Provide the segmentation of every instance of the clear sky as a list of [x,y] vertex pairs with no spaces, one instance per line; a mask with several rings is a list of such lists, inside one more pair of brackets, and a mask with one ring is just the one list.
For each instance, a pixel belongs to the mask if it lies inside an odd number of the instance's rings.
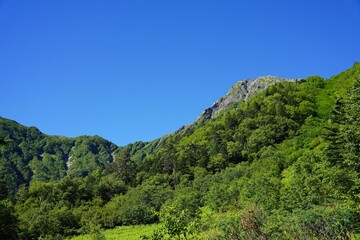
[[202,0],[117,0],[112,1],[70,0],[0,0],[0,116],[12,119],[27,126],[35,126],[45,133],[72,137],[82,135],[99,135],[119,145],[124,145],[138,140],[149,141],[176,130],[181,126],[191,123],[203,110],[228,91],[231,86],[238,80],[266,75],[274,75],[284,77],[306,77],[310,75],[319,75],[327,78],[352,66],[355,61],[360,61],[360,0],[273,0]]

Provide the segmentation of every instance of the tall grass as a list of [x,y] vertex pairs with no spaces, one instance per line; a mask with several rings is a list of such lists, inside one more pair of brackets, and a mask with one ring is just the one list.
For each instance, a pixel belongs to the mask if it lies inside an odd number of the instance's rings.
[[112,229],[109,229],[104,231],[100,233],[93,234],[89,234],[78,236],[71,238],[71,240],[104,240],[102,239],[111,240],[139,240],[142,235],[149,235],[157,228],[158,224],[153,224],[151,225],[145,225],[127,226],[123,226]]

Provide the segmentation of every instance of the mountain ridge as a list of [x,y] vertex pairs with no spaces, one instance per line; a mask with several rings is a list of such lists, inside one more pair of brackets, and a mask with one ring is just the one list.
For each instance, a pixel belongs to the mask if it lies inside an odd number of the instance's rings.
[[[37,127],[23,125],[14,120],[2,118],[0,127],[2,131],[1,138],[6,141],[14,141],[19,144],[27,135],[37,137],[32,140],[42,142],[36,146],[32,146],[31,142],[22,148],[17,146],[15,151],[25,158],[24,166],[21,167],[22,171],[17,172],[17,177],[13,174],[19,185],[30,180],[33,173],[41,171],[34,169],[49,168],[56,162],[59,172],[55,174],[58,179],[69,174],[76,176],[84,176],[99,167],[103,168],[120,156],[129,155],[131,159],[136,163],[140,162],[145,158],[163,147],[167,144],[169,138],[175,136],[181,136],[190,132],[195,127],[203,124],[219,116],[225,111],[230,108],[236,108],[236,104],[240,101],[243,102],[272,85],[278,82],[289,81],[294,81],[298,79],[289,79],[271,76],[266,76],[253,79],[247,79],[238,81],[229,89],[228,93],[220,98],[210,107],[204,110],[194,122],[186,126],[180,127],[177,131],[167,134],[149,142],[144,142],[140,141],[128,144],[124,146],[119,146],[99,136],[86,136],[69,137],[58,135],[48,135],[39,130]],[[41,165],[44,157],[53,163],[46,167]],[[62,160],[66,166],[66,172],[59,170]],[[6,130],[7,127],[19,130],[11,133]],[[25,157],[30,154],[37,156],[35,159]],[[44,175],[36,177],[40,179],[46,179],[49,177]],[[102,151],[102,157],[96,155]],[[86,163],[83,159],[87,159],[91,162]],[[10,134],[14,136],[9,140]],[[55,152],[52,148],[57,148]]]
[[269,76],[262,76],[255,78],[250,78],[238,81],[231,87],[227,94],[221,97],[214,102],[212,106],[205,109],[201,114],[195,121],[195,123],[201,122],[205,119],[212,119],[218,116],[223,111],[228,108],[232,105],[242,100],[245,101],[260,92],[264,90],[270,86],[278,82],[289,81],[289,82],[301,80],[300,78],[284,78],[273,76],[267,75]]
[[221,115],[222,113],[230,108],[236,108],[240,101],[244,102],[272,85],[276,83],[283,82],[292,82],[301,80],[301,78],[283,78],[276,76],[260,76],[256,78],[251,78],[240,80],[234,83],[225,95],[216,100],[211,106],[203,110],[201,114],[191,123],[187,125],[182,126],[178,129],[173,132],[167,134],[151,141],[147,142],[139,141],[135,143],[131,143],[125,146],[125,148],[133,146],[138,147],[140,143],[144,146],[136,150],[132,156],[132,158],[135,162],[139,162],[150,153],[155,150],[162,147],[166,143],[168,138],[175,135],[184,134],[190,131],[196,126],[204,124],[209,121]]

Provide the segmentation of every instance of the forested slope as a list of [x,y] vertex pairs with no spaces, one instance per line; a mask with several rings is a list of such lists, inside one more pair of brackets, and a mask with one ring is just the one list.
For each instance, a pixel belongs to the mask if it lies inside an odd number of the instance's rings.
[[159,229],[145,238],[154,239],[168,238],[235,239],[351,239],[359,229],[360,184],[359,180],[360,164],[360,64],[355,64],[352,68],[328,80],[315,76],[300,81],[277,83],[244,102],[240,102],[235,109],[228,109],[215,118],[179,134],[173,134],[135,162],[131,158],[138,150],[145,147],[146,143],[137,143],[121,149],[99,137],[81,137],[73,139],[46,136],[34,128],[27,128],[2,118],[3,129],[1,137],[7,142],[2,146],[1,171],[2,189],[17,189],[16,193],[2,193],[0,233],[8,238],[34,239],[41,237],[60,239],[70,235],[92,232],[121,225],[161,222]]
[[68,175],[72,177],[77,177],[86,176],[87,174],[100,167],[104,168],[107,164],[112,162],[114,157],[114,152],[117,148],[116,145],[98,136],[83,136],[75,138],[71,138],[56,136],[49,136],[42,133],[35,127],[26,127],[21,125],[14,121],[3,118],[0,118],[0,137],[6,144],[0,148],[0,184],[9,195],[13,195],[17,188],[23,184],[27,185],[32,181],[40,181],[59,180]]

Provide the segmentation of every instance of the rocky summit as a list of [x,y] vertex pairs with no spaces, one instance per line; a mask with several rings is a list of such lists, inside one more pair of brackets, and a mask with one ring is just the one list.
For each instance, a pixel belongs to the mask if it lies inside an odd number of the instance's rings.
[[240,101],[245,101],[260,92],[264,90],[270,86],[278,82],[289,81],[296,81],[301,79],[288,78],[284,78],[273,76],[264,76],[253,79],[249,79],[241,80],[235,83],[231,88],[227,94],[219,99],[210,107],[204,110],[195,122],[196,123],[201,123],[208,120],[212,119],[217,116],[226,109],[230,108],[236,104]]

